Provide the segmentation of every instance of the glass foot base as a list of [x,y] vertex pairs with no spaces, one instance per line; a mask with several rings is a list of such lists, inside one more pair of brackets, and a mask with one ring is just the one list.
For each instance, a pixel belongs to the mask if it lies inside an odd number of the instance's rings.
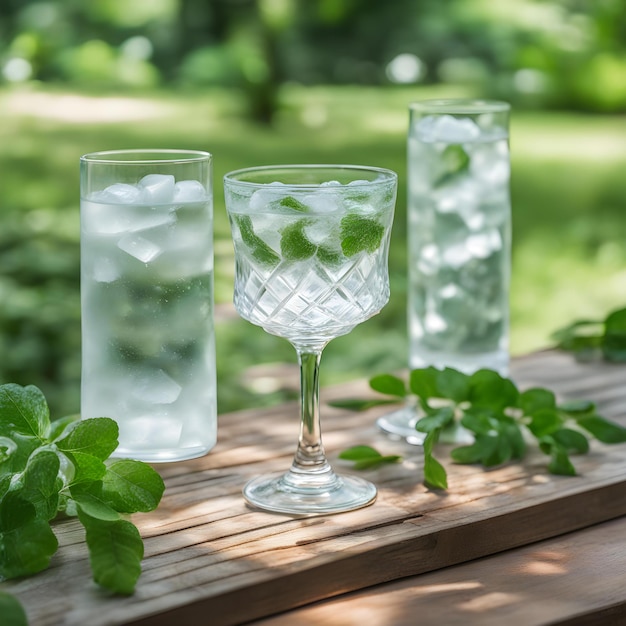
[[283,473],[269,476],[261,476],[248,482],[243,489],[243,494],[248,503],[258,508],[274,512],[304,515],[319,515],[345,512],[364,507],[373,503],[377,495],[376,486],[361,478],[350,476],[337,476],[330,487],[296,487],[284,478],[288,475]]
[[[417,414],[415,408],[408,406],[391,413],[382,416],[376,421],[378,428],[392,438],[399,439],[403,439],[408,443],[412,445],[422,445],[427,434],[415,430],[415,425],[421,416]],[[460,424],[456,423],[442,430],[439,440],[441,443],[454,444],[469,444],[473,443],[474,439],[473,435]]]
[[408,406],[391,413],[381,416],[376,422],[379,429],[388,435],[400,439],[405,439],[409,444],[416,445],[422,445],[426,435],[415,430],[415,425],[419,418],[414,408]]

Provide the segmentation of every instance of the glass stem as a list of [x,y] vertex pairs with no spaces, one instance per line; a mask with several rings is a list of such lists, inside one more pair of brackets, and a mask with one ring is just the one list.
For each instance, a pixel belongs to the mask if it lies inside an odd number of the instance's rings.
[[291,469],[291,474],[315,474],[320,478],[325,474],[332,483],[336,479],[329,464],[326,459],[322,442],[319,409],[319,370],[322,348],[314,349],[310,347],[303,349],[296,347],[300,367],[301,379],[301,422],[298,446]]

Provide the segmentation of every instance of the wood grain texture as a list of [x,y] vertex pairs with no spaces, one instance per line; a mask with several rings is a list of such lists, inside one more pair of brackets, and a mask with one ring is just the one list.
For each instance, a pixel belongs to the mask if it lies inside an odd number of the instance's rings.
[[376,586],[256,622],[257,626],[360,626],[364,624],[371,626],[468,626],[528,626],[577,624],[595,624],[614,625],[626,623],[626,587],[623,582],[626,569],[626,517],[520,548],[426,574]]
[[[158,511],[133,517],[145,540],[146,556],[136,594],[129,598],[112,598],[91,584],[88,558],[80,527],[73,519],[54,524],[61,546],[48,571],[28,579],[4,584],[22,599],[33,626],[108,625],[237,624],[380,583],[432,571],[552,537],[626,515],[626,445],[609,446],[593,443],[590,454],[574,459],[580,475],[572,478],[547,475],[544,456],[533,452],[522,462],[485,471],[480,467],[451,465],[445,447],[439,455],[449,469],[449,492],[428,491],[422,484],[422,449],[388,439],[377,431],[375,421],[385,408],[355,414],[322,405],[325,448],[336,470],[353,473],[336,458],[339,451],[358,442],[373,445],[384,453],[404,455],[403,463],[361,473],[377,484],[380,495],[373,506],[339,516],[299,517],[255,511],[245,505],[240,490],[250,477],[289,468],[298,432],[297,406],[292,404],[270,409],[246,411],[220,416],[218,445],[209,455],[192,461],[156,466],[166,481],[166,492]],[[515,360],[512,374],[522,389],[537,385],[552,387],[562,399],[585,398],[596,401],[602,414],[626,425],[626,367],[603,364],[580,365],[566,355],[545,351]],[[371,394],[364,380],[322,391],[322,401]]]

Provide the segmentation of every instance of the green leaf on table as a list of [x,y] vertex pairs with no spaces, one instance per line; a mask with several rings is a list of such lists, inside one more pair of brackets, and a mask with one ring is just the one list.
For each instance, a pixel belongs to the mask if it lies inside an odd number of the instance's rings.
[[588,452],[589,448],[589,443],[587,437],[579,431],[567,428],[562,428],[551,433],[550,435],[554,441],[569,453],[576,453],[583,454]]
[[83,454],[92,456],[103,461],[107,459],[116,448],[118,444],[119,429],[117,423],[109,418],[102,417],[86,419],[76,422],[73,428],[61,439],[56,442],[58,449],[64,452]]
[[397,455],[383,455],[378,451],[370,446],[362,445],[357,445],[342,451],[338,456],[341,459],[355,462],[354,468],[360,470],[367,469],[384,464],[396,463],[401,461],[402,457]]
[[317,253],[317,246],[308,239],[304,232],[304,228],[309,224],[309,220],[302,219],[283,228],[281,232],[280,248],[283,259],[290,261],[302,261],[308,259]]
[[421,399],[427,402],[428,399],[438,397],[438,392],[437,379],[439,372],[435,367],[431,367],[415,369],[410,372],[409,381],[409,385],[411,392]]
[[566,450],[561,446],[557,444],[552,446],[551,453],[551,460],[548,466],[549,472],[556,475],[573,476],[577,475],[576,470],[572,463]]
[[157,508],[163,494],[165,486],[162,478],[154,469],[145,463],[135,460],[123,459],[116,461],[108,466],[102,482],[103,486],[102,493],[103,499],[111,505],[117,511],[127,513],[148,512]]
[[519,392],[514,384],[510,379],[502,377],[499,373],[493,370],[481,369],[470,376],[469,401],[475,406],[486,408],[496,411],[501,411],[506,408],[517,406],[519,399]]
[[383,374],[372,377],[369,381],[369,385],[373,390],[383,394],[395,396],[402,398],[406,397],[407,393],[406,386],[403,380],[393,375],[387,374]]
[[57,419],[52,421],[48,430],[46,437],[47,441],[53,441],[65,435],[65,430],[72,424],[80,420],[80,415],[74,414]]
[[78,512],[89,516],[90,518],[110,522],[121,519],[120,514],[106,502],[102,498],[86,492],[78,494],[74,492],[72,494],[77,507]]
[[626,428],[616,423],[610,421],[598,415],[591,415],[578,418],[577,422],[580,427],[592,434],[595,438],[604,443],[610,444],[626,442]]
[[606,360],[620,362],[626,361],[626,308],[614,311],[608,315],[605,321],[605,330],[603,338],[603,353]]
[[447,367],[436,374],[436,383],[437,393],[439,397],[446,398],[458,403],[468,400],[470,389],[470,378],[465,374],[457,370]]
[[534,413],[530,416],[531,420],[528,425],[529,430],[538,438],[551,433],[559,429],[562,425],[563,421],[557,409],[543,408],[534,411]]
[[428,433],[438,429],[442,429],[451,424],[454,419],[454,409],[451,407],[442,407],[442,408],[435,410],[428,415],[420,419],[416,422],[415,429],[420,432]]
[[397,404],[398,400],[384,399],[336,399],[328,402],[328,405],[336,408],[352,410],[353,411],[364,411],[374,407],[386,405]]
[[21,477],[22,486],[20,492],[21,497],[29,501],[34,505],[37,517],[46,521],[54,518],[57,514],[59,499],[59,492],[63,485],[58,475],[60,464],[58,455],[54,451],[42,449],[31,456]]
[[570,400],[562,403],[558,405],[558,409],[568,415],[577,419],[582,416],[591,414],[595,412],[595,403],[587,400]]
[[48,567],[52,556],[58,548],[58,542],[47,521],[36,518],[36,510],[34,505],[20,496],[18,492],[9,491],[2,499],[0,503],[0,567],[0,577],[12,578],[34,574]]
[[494,465],[493,460],[495,456],[499,441],[497,433],[491,434],[478,434],[472,444],[455,448],[451,452],[451,456],[454,461],[458,463],[465,464],[481,463],[487,465]]
[[447,473],[445,469],[438,460],[433,457],[433,449],[439,437],[440,430],[434,430],[428,433],[423,443],[424,455],[424,482],[427,487],[434,489],[448,489],[447,477]]
[[141,573],[141,561],[144,551],[143,542],[138,530],[131,522],[121,519],[114,521],[104,521],[91,516],[79,507],[78,516],[86,531],[86,538],[94,580],[98,584],[116,593],[129,595],[133,593],[138,579]]
[[556,406],[556,399],[554,393],[549,390],[542,388],[530,388],[521,393],[519,397],[519,405],[525,415],[531,415],[537,411],[543,409],[554,409]]
[[340,227],[341,247],[343,254],[347,257],[353,256],[363,251],[371,253],[375,252],[380,246],[385,231],[384,226],[374,219],[355,214],[349,214],[342,218]]
[[28,626],[28,620],[24,608],[16,597],[4,591],[0,591],[0,614],[2,617],[2,622],[3,626]]
[[43,440],[48,430],[50,424],[49,409],[42,391],[33,385],[24,387],[16,384],[7,384],[0,386],[0,435],[12,438],[15,434],[19,434]]

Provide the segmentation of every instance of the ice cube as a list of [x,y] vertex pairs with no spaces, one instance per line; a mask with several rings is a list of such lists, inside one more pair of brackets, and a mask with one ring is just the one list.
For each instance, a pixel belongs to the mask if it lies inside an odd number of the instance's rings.
[[434,311],[428,311],[424,318],[424,328],[426,332],[431,333],[439,333],[447,329],[448,325],[441,315]]
[[508,145],[505,139],[494,143],[480,143],[475,145],[471,151],[470,167],[470,171],[473,177],[485,186],[494,187],[500,187],[508,184],[510,176],[510,166]]
[[429,143],[442,142],[448,144],[457,144],[475,141],[480,137],[481,132],[479,127],[474,121],[468,118],[459,118],[449,115],[442,115],[440,116],[430,116],[422,118],[416,125],[415,129],[418,137],[421,141]]
[[465,241],[459,241],[447,246],[443,251],[442,257],[445,264],[454,269],[458,269],[467,263],[472,257]]
[[468,251],[473,257],[483,259],[489,257],[492,253],[502,249],[502,240],[499,231],[495,229],[490,229],[486,231],[472,234],[468,237],[466,242]]
[[175,179],[173,175],[150,174],[145,176],[139,181],[139,185],[141,192],[141,201],[147,204],[165,204],[173,201],[175,184]]
[[436,245],[431,243],[424,246],[422,249],[417,262],[417,268],[422,274],[429,275],[433,275],[438,271],[440,266],[438,249]]
[[101,203],[126,204],[131,204],[139,202],[141,194],[140,189],[133,185],[121,183],[115,183],[102,190],[103,191],[94,192],[89,199]]
[[249,205],[250,211],[254,212],[266,210],[270,204],[286,196],[284,183],[277,182],[273,182],[254,192],[250,198]]
[[112,259],[105,257],[100,257],[95,259],[93,269],[93,277],[96,282],[103,283],[109,283],[113,282],[119,278],[121,274],[119,270],[115,265]]
[[127,207],[115,203],[103,204],[96,200],[93,201],[83,200],[81,210],[81,228],[84,232],[95,233],[102,235],[123,233],[128,231],[131,221],[131,217]]
[[319,192],[305,195],[300,199],[303,204],[310,208],[312,212],[320,214],[333,212],[338,208],[341,196],[331,191],[321,191]]
[[161,369],[157,370],[148,370],[137,374],[134,378],[132,395],[137,399],[150,404],[172,404],[177,400],[183,388],[165,372]]
[[162,248],[155,243],[135,233],[129,233],[121,238],[118,242],[117,247],[144,263],[148,263],[156,258],[163,252]]
[[322,243],[330,243],[330,239],[334,240],[333,242],[338,249],[340,245],[340,239],[339,235],[340,231],[340,225],[336,220],[328,219],[318,219],[304,227],[304,233],[307,239],[315,245],[319,245]]
[[200,202],[205,200],[207,195],[204,186],[199,181],[193,180],[184,180],[176,183],[174,187],[174,202]]
[[[341,186],[341,182],[334,180],[330,181],[328,181],[320,183],[320,187],[334,187]],[[360,181],[356,181],[354,182],[358,182]],[[352,184],[354,183],[350,183],[348,184]]]
[[365,180],[355,180],[348,183],[348,186],[362,185],[366,185],[370,184],[369,181]]

